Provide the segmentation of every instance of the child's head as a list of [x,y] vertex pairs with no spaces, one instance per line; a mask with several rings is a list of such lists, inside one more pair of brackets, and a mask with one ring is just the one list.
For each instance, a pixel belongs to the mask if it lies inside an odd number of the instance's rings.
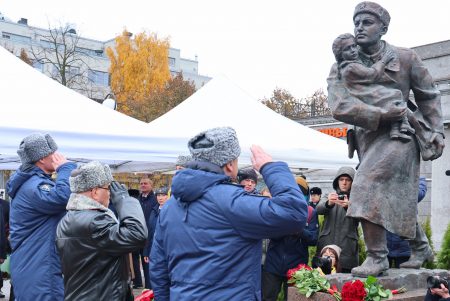
[[335,245],[328,245],[324,247],[323,248],[320,253],[320,257],[330,257],[330,258],[332,261],[332,268],[333,266],[336,270],[336,272],[340,272],[339,257],[340,257],[341,249],[339,246]]
[[342,34],[337,37],[334,41],[332,47],[333,52],[337,62],[339,63],[343,61],[350,60],[358,60],[358,52],[357,47],[354,36],[349,33],[345,33],[347,34]]

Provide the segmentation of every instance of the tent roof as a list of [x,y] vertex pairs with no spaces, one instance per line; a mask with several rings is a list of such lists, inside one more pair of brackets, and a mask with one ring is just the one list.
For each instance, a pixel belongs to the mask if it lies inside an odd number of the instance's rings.
[[16,151],[22,139],[31,133],[36,132],[50,133],[55,139],[59,147],[59,151],[72,160],[81,161],[99,160],[112,165],[118,171],[131,171],[160,169],[173,166],[178,154],[167,152],[171,144],[181,143],[173,138],[169,140],[164,137],[154,137],[145,123],[105,107],[70,89],[49,78],[20,60],[0,46],[0,63],[2,70],[0,77],[1,88],[0,149],[0,169],[16,169],[20,163]]
[[0,169],[16,169],[20,163],[16,152],[21,140],[32,132],[50,133],[55,139],[59,147],[59,151],[72,160],[79,161],[98,160],[111,165],[115,172],[138,171],[148,171],[172,168],[178,155],[188,153],[187,145],[188,139],[203,130],[218,126],[231,126],[236,129],[242,150],[241,164],[250,164],[249,148],[251,144],[259,144],[278,160],[285,161],[292,167],[336,169],[342,165],[355,165],[357,161],[347,159],[345,142],[305,127],[274,112],[252,98],[225,78],[214,79],[174,109],[149,124],[144,123],[120,113],[109,109],[56,82],[26,64],[0,46],[0,63],[2,70],[0,77],[1,88],[0,149]]
[[184,146],[179,153],[187,153],[186,145],[189,139],[199,132],[209,128],[224,126],[230,126],[235,129],[242,149],[242,153],[239,159],[240,164],[250,164],[250,153],[249,149],[252,144],[258,144],[273,156],[274,160],[286,161],[290,167],[299,168],[312,168],[337,169],[344,165],[356,166],[357,161],[348,159],[347,154],[348,152],[346,142],[309,128],[276,113],[261,103],[255,100],[225,77],[218,77],[213,79],[190,97],[169,112],[148,124],[151,132],[162,137],[173,138],[184,140]]

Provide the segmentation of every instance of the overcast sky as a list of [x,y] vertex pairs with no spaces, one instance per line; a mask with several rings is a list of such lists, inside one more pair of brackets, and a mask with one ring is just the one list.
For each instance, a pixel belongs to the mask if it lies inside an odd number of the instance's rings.
[[[198,55],[199,73],[212,77],[223,74],[257,99],[270,96],[275,87],[285,88],[298,98],[305,97],[320,88],[326,89],[326,78],[334,59],[331,49],[332,40],[339,34],[353,31],[352,17],[355,5],[361,1],[353,0],[317,0],[311,1],[289,0],[161,0],[157,1],[147,0],[138,1],[94,0],[65,1],[61,0],[1,0],[0,12],[14,22],[22,18],[28,18],[28,25],[45,28],[59,22],[76,24],[76,29],[82,36],[102,40],[113,38],[125,28],[134,33],[146,30],[155,32],[161,37],[170,37],[171,47],[181,49],[181,57],[193,59]],[[388,10],[391,16],[391,23],[385,39],[395,46],[412,47],[450,39],[450,0],[410,1],[403,0],[389,1],[377,1]]]

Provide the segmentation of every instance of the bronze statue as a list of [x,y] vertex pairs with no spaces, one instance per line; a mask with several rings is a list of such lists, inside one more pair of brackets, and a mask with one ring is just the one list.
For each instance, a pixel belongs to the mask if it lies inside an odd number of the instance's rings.
[[[420,167],[420,154],[424,160],[433,160],[441,156],[444,146],[443,123],[439,90],[435,86],[429,73],[416,53],[410,49],[393,46],[380,39],[388,30],[390,16],[386,9],[374,2],[361,2],[356,7],[353,15],[355,40],[358,47],[358,58],[354,60],[361,63],[366,67],[379,68],[380,63],[382,73],[373,80],[349,87],[341,75],[338,63],[333,65],[328,80],[328,99],[334,118],[355,126],[350,132],[350,150],[356,149],[360,161],[352,187],[352,199],[347,215],[361,220],[367,251],[367,258],[361,266],[352,269],[352,275],[363,277],[382,274],[388,269],[386,238],[385,229],[409,239],[412,252],[411,259],[400,266],[406,268],[418,268],[427,260],[432,260],[433,255],[426,236],[417,222],[417,191]],[[364,89],[371,85],[384,86],[370,96],[364,95]],[[392,126],[403,126],[402,137],[395,137]],[[387,93],[393,93],[403,99],[395,102],[395,97],[389,97]],[[376,105],[376,97],[387,99]],[[415,99],[408,99],[411,91]],[[359,88],[361,94],[354,90]]]

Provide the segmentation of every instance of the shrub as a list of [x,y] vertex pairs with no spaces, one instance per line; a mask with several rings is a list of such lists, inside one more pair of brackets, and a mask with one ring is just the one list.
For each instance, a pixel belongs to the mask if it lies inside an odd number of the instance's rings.
[[[422,223],[422,227],[428,239],[429,243],[430,246],[434,254],[434,246],[432,240],[432,232],[430,223],[430,219],[428,216],[424,223]],[[435,262],[427,262],[422,265],[424,268],[431,269],[435,269],[436,267],[436,266]]]
[[445,233],[443,239],[440,252],[439,252],[437,260],[437,267],[441,269],[450,269],[450,222],[448,225]]

